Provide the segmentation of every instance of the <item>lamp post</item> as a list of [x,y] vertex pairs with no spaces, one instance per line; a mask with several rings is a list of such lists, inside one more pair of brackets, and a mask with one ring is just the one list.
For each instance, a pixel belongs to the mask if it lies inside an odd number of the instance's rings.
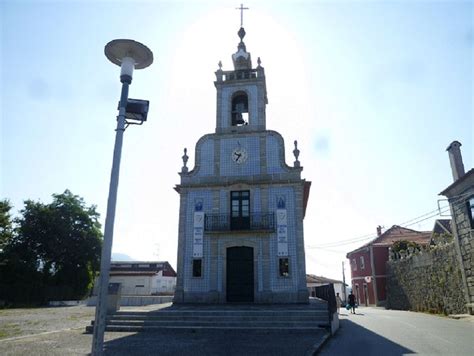
[[[120,80],[122,84],[121,95],[119,105],[119,114],[117,118],[117,124],[109,191],[103,241],[99,282],[99,290],[96,308],[92,346],[92,355],[102,355],[107,309],[107,300],[111,254],[117,195],[123,137],[123,133],[128,125],[136,123],[127,121],[128,90],[131,83],[134,69],[142,69],[147,67],[153,63],[153,54],[150,49],[138,42],[127,39],[118,39],[110,42],[106,45],[104,51],[107,58],[113,63],[121,67]],[[146,118],[146,113],[148,110],[148,102],[141,101],[146,107],[145,115],[133,118],[133,120],[143,122]]]

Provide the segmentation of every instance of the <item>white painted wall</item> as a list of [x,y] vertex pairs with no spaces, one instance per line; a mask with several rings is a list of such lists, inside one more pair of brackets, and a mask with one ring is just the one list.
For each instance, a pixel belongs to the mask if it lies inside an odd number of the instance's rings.
[[160,271],[158,275],[148,276],[110,276],[110,283],[122,283],[121,295],[143,295],[166,294],[173,294],[176,286],[176,277],[162,277],[162,271]]
[[[169,295],[174,293],[176,286],[176,277],[162,277],[162,270],[157,275],[149,276],[111,276],[109,282],[110,283],[121,283],[122,286],[121,295],[126,296],[143,295],[156,295],[165,294]],[[98,278],[96,278],[94,286],[93,295],[97,295]]]
[[151,292],[154,294],[164,294],[162,293],[169,294],[174,293],[174,292],[176,285],[176,277],[172,277],[162,276],[162,271],[160,271],[158,275],[158,276],[153,277],[152,286]]
[[121,283],[122,287],[121,294],[124,295],[151,295],[151,278],[153,277],[147,276],[110,276],[110,283]]

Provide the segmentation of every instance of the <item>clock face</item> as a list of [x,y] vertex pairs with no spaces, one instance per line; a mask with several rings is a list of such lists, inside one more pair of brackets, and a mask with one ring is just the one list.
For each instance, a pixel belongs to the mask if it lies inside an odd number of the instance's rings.
[[232,151],[232,155],[231,157],[234,162],[238,164],[241,164],[247,161],[248,155],[247,151],[243,148],[238,147],[240,148],[236,148]]

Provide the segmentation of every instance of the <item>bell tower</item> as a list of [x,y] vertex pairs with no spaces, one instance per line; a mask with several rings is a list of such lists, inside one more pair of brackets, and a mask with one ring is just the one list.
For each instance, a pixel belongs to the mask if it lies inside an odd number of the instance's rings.
[[180,197],[178,244],[177,283],[173,303],[232,303],[236,302],[255,303],[309,303],[306,282],[303,222],[311,184],[301,178],[302,167],[299,160],[300,151],[295,140],[295,161],[291,167],[285,161],[285,149],[283,137],[277,131],[267,130],[266,121],[267,90],[265,73],[259,58],[256,67],[252,67],[252,59],[244,43],[245,31],[242,25],[242,11],[246,9],[241,4],[241,21],[237,50],[232,56],[233,70],[223,70],[220,61],[216,76],[215,84],[217,97],[216,128],[215,132],[203,136],[196,142],[194,168],[187,169],[188,150],[184,148],[183,165],[180,174],[180,181],[175,188]]
[[240,40],[237,48],[237,52],[232,55],[234,69],[229,71],[222,70],[222,63],[219,61],[219,69],[215,72],[216,76],[215,86],[217,91],[216,133],[220,134],[225,133],[241,133],[262,131],[266,130],[266,116],[265,111],[267,102],[268,103],[264,68],[262,67],[260,58],[257,59],[257,68],[252,68],[251,55],[247,50],[243,39],[246,33],[242,26],[238,32]]

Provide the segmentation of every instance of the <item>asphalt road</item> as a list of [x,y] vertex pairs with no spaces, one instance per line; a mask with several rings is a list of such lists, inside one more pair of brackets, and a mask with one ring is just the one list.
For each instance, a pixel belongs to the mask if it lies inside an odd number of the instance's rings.
[[380,308],[361,307],[357,309],[357,314],[355,315],[341,309],[340,322],[341,327],[333,338],[328,341],[319,354],[324,355],[349,355],[353,356],[360,355],[374,355],[381,356],[414,354],[425,355],[474,355],[474,318],[455,320],[450,318],[413,312],[387,310]]

